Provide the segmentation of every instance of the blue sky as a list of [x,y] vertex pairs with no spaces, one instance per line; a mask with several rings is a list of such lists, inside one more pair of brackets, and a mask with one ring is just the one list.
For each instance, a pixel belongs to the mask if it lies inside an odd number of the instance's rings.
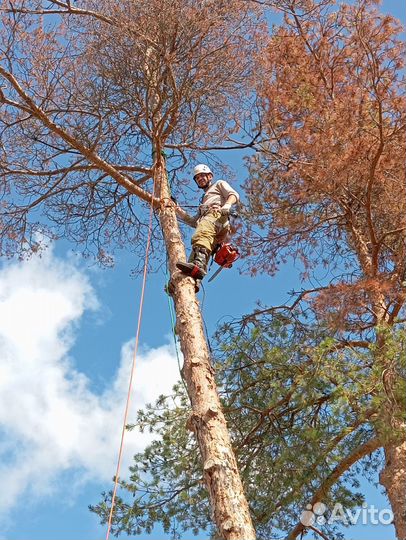
[[[131,347],[135,332],[141,279],[131,277],[133,258],[124,252],[118,253],[114,269],[105,270],[92,266],[73,253],[66,242],[57,242],[42,257],[34,256],[30,261],[2,261],[0,268],[0,478],[0,540],[94,540],[106,537],[106,529],[86,507],[99,501],[101,492],[112,488],[131,359]],[[178,368],[170,335],[171,327],[167,301],[163,289],[166,279],[162,271],[148,277],[143,321],[130,418],[134,418],[136,410],[169,390],[178,378]],[[297,269],[291,265],[281,270],[277,276],[252,278],[238,274],[238,262],[233,270],[224,270],[216,280],[205,286],[203,311],[210,335],[221,318],[251,312],[257,300],[269,305],[286,301],[290,290],[300,287]],[[393,526],[358,526],[348,532],[347,540],[395,540]],[[134,453],[150,442],[149,436],[131,432],[126,435],[123,476]],[[389,505],[378,488],[363,484],[368,502],[381,509]],[[399,0],[384,0],[382,8],[405,21],[404,3]],[[239,180],[244,178],[241,154],[234,152],[222,155],[234,169]],[[150,538],[154,540],[169,538],[157,530]]]

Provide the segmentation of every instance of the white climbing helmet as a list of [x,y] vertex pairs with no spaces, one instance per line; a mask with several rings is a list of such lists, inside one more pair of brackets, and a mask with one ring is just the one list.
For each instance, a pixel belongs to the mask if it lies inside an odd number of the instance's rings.
[[199,164],[195,166],[193,173],[193,177],[195,178],[195,176],[202,173],[209,174],[213,174],[209,167],[207,165],[203,164]]

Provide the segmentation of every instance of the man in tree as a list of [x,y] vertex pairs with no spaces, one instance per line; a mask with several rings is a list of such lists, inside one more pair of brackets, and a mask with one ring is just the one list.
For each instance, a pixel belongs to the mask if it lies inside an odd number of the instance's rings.
[[200,281],[207,274],[207,263],[216,245],[220,243],[226,236],[229,231],[229,215],[232,205],[239,201],[239,195],[225,180],[219,180],[213,183],[213,173],[207,165],[203,164],[199,164],[194,169],[194,180],[200,189],[204,189],[199,208],[199,212],[196,218],[197,225],[196,230],[191,240],[192,246],[192,252],[188,262],[179,261],[176,266],[184,273]]
[[[194,221],[182,209],[160,202],[170,200],[166,161],[161,153],[170,147],[174,168],[189,161],[190,152],[207,151],[230,140],[229,135],[240,130],[240,119],[251,110],[253,99],[250,82],[263,36],[262,9],[241,0],[199,2],[195,0],[151,0],[147,2],[101,0],[81,3],[80,9],[69,0],[10,4],[0,0],[0,135],[1,139],[0,218],[0,255],[28,254],[41,248],[38,238],[69,238],[82,245],[85,253],[93,252],[103,264],[111,264],[110,250],[117,246],[132,249],[144,259],[148,240],[147,211],[145,203],[157,209],[162,235],[152,235],[155,253],[159,253],[157,242],[164,241],[174,290],[173,296],[177,329],[184,359],[183,373],[192,409],[188,425],[199,442],[203,477],[212,507],[217,536],[227,540],[252,540],[256,537],[211,367],[211,358],[193,282],[177,271],[176,261],[187,260],[177,218],[194,226]],[[119,515],[113,493],[106,517],[114,534]],[[42,220],[39,205],[44,205]]]

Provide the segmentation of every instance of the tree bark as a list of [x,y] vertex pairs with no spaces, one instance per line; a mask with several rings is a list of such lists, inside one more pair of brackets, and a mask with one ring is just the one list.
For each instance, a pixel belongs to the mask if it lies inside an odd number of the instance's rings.
[[389,445],[384,447],[385,455],[385,465],[380,474],[380,483],[385,487],[391,506],[394,517],[394,523],[396,534],[398,540],[406,540],[406,506],[405,502],[406,496],[406,439],[397,444]]
[[256,535],[254,530],[225,419],[218,394],[208,347],[204,333],[203,324],[199,305],[195,292],[193,279],[182,274],[175,266],[178,260],[185,260],[185,250],[175,213],[175,207],[170,198],[164,159],[159,157],[154,169],[155,191],[160,194],[161,204],[159,216],[167,251],[176,313],[176,326],[184,359],[183,373],[192,407],[192,412],[189,422],[189,427],[195,434],[201,453],[203,465],[203,475],[209,494],[213,518],[221,538],[228,540],[254,540]]

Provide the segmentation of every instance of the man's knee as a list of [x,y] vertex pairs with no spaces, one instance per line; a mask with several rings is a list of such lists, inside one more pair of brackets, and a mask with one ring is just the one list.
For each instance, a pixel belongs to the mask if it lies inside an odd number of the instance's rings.
[[196,240],[198,241],[193,241],[193,237],[192,239],[192,246],[193,248],[197,246],[205,248],[205,249],[211,253],[213,249],[213,243],[210,239],[206,238],[200,238]]

